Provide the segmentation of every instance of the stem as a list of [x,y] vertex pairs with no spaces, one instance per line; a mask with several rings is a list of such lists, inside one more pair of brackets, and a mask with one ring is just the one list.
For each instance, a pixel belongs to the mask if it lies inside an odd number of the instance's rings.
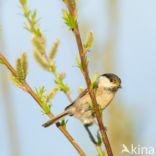
[[67,97],[70,103],[72,103],[72,100],[70,96],[69,92],[65,92],[67,93],[64,92]]
[[[59,129],[66,137],[71,143],[77,151],[78,152],[80,156],[86,156],[85,154],[79,146],[74,140],[68,132],[68,131],[61,126],[59,122],[57,123],[56,124],[57,128],[59,128]],[[41,100],[39,99],[35,93],[27,83],[26,81],[23,82],[25,89],[25,91],[27,91],[39,105],[42,109],[41,103],[42,104]],[[4,56],[0,53],[0,60],[2,60],[5,65],[10,71],[15,77],[17,75],[15,70],[10,64]],[[54,116],[51,112],[48,114],[49,118],[53,118]]]
[[[112,150],[106,133],[102,120],[97,103],[93,90],[91,86],[91,81],[89,77],[88,69],[86,64],[85,57],[83,54],[83,47],[81,39],[79,30],[78,23],[77,24],[76,30],[75,28],[73,31],[73,32],[75,36],[77,44],[79,50],[79,54],[80,56],[83,69],[83,74],[85,78],[86,83],[88,88],[91,99],[92,100],[95,111],[95,113],[98,123],[102,137],[104,143],[108,154],[108,156],[113,156]],[[67,6],[70,13],[73,18],[75,17],[74,15],[74,11],[71,0],[67,0]]]
[[[96,149],[98,145],[92,134],[89,129],[87,125],[85,126],[84,126],[86,130],[87,131],[90,138],[93,143],[96,147]],[[71,104],[73,102],[70,96],[70,93],[68,92],[64,92],[64,93]],[[43,56],[48,63],[49,63],[49,59],[45,53]],[[57,73],[56,72],[52,72],[56,78],[57,78]]]
[[[72,98],[70,97],[70,93],[68,92],[63,91],[70,103],[72,103]],[[43,56],[44,58],[47,62],[48,63],[49,63],[49,59],[47,55],[46,56],[46,52]],[[56,76],[58,75],[57,72],[52,72],[57,80],[58,77]],[[62,83],[63,83],[63,82],[62,81]]]

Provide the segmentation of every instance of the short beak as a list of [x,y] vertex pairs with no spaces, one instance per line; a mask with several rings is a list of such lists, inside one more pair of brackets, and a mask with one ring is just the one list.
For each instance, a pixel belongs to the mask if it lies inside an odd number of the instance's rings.
[[120,84],[118,88],[122,88],[122,86]]

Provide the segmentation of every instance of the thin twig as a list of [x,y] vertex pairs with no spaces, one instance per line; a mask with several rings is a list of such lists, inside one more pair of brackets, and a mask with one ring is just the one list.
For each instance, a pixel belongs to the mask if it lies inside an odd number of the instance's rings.
[[[27,20],[32,30],[35,32],[35,29],[32,21],[29,16],[25,16],[25,17]],[[69,101],[72,103],[72,100],[68,91],[66,92],[64,91],[65,94]],[[50,61],[46,53],[45,53],[42,55],[43,57],[47,62],[48,64]],[[58,76],[57,78],[58,75],[56,71],[51,73],[55,74],[54,75],[57,80]],[[26,6],[21,2],[20,2],[23,8],[23,11]],[[39,32],[41,36],[41,32],[39,30]],[[24,10],[24,12],[25,12],[25,11]]]
[[[59,129],[66,137],[71,143],[75,148],[79,154],[81,156],[85,156],[85,154],[79,146],[74,140],[65,128],[62,127],[59,122],[57,123],[56,124],[56,125]],[[41,103],[42,104],[41,100],[39,99],[35,93],[27,83],[25,80],[23,83],[25,88],[24,90],[30,94],[39,105],[42,109]],[[4,56],[0,53],[0,60],[2,60],[5,65],[10,71],[15,77],[17,75],[15,70],[10,64]],[[54,116],[51,112],[48,114],[49,118],[53,118]]]
[[[69,92],[67,92],[63,91],[70,103],[72,103],[72,98],[70,96]],[[46,52],[43,56],[44,58],[47,62],[48,63],[49,63],[49,59],[47,55],[46,56]],[[52,72],[54,75],[57,80],[57,75],[59,75],[55,72]]]
[[[92,100],[95,111],[95,113],[98,123],[102,137],[104,143],[108,154],[108,156],[113,156],[112,150],[106,133],[102,120],[97,103],[93,90],[91,86],[91,81],[89,77],[88,70],[86,63],[84,54],[83,52],[84,52],[82,43],[79,31],[78,23],[75,24],[77,25],[76,29],[73,30],[73,32],[75,36],[77,44],[79,50],[79,54],[80,56],[83,69],[83,74],[85,78],[86,83],[89,91],[90,96]],[[71,0],[67,0],[67,5],[69,12],[74,19],[75,17],[74,11]]]

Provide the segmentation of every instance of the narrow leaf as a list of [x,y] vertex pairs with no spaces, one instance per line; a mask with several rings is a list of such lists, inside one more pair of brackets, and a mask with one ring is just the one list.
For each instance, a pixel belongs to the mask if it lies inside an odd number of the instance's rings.
[[78,57],[79,56],[76,56],[76,60],[79,68],[81,69],[79,70],[83,70],[82,64],[81,63]]
[[63,18],[65,22],[65,24],[69,26],[69,30],[74,30],[77,26],[77,22],[76,24],[77,20],[77,16],[74,17],[74,18],[65,10],[62,11],[63,15]]
[[48,115],[50,112],[52,104],[47,105],[47,103],[43,101],[41,105],[43,110],[45,110],[41,112]]
[[34,11],[31,17],[33,22],[34,21],[36,20],[37,10],[34,10]]
[[42,101],[43,97],[43,95],[45,92],[46,91],[44,86],[41,86],[43,87],[39,89],[35,88],[36,94],[38,98]]
[[90,107],[93,112],[95,112],[95,110],[92,102],[92,100],[89,104]]
[[0,62],[1,64],[5,64],[4,63],[1,59]]
[[101,145],[102,144],[102,140],[99,132],[97,132],[97,135],[98,145]]
[[98,73],[96,72],[93,76],[91,84],[92,86],[92,88],[94,88],[97,81]]
[[98,153],[98,156],[105,156],[105,152],[103,150],[102,152],[101,146],[96,146],[96,149]]

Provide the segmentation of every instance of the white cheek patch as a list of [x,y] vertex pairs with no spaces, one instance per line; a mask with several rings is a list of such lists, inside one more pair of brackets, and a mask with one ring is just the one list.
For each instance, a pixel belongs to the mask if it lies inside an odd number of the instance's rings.
[[100,77],[99,82],[99,87],[112,87],[112,84],[108,78],[104,77]]

